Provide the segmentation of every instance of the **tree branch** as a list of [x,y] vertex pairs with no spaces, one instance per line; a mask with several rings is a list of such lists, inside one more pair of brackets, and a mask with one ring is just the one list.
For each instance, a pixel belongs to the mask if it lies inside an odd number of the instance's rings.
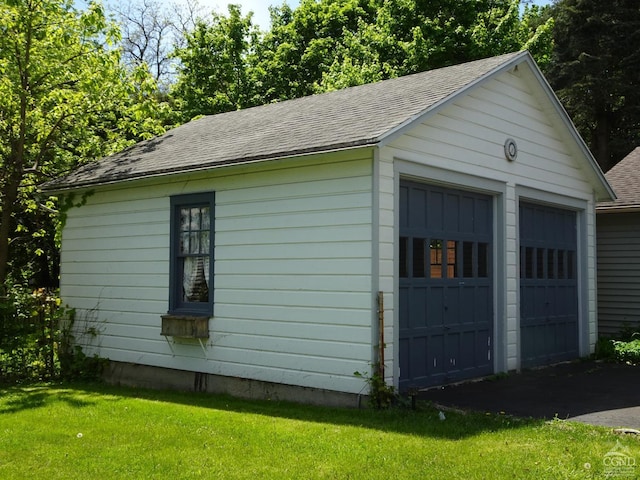
[[72,114],[63,114],[56,122],[50,130],[46,137],[42,141],[39,148],[39,152],[33,164],[29,169],[25,169],[25,173],[37,173],[38,171],[40,162],[44,156],[48,143],[50,142],[57,130],[65,119],[74,115]]

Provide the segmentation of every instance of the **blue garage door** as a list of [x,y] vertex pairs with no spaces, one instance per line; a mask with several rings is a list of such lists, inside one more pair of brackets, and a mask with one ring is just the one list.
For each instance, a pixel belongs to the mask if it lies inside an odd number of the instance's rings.
[[577,237],[576,232],[576,212],[535,204],[523,203],[520,206],[520,275],[521,307],[520,318],[522,367],[531,367],[549,364],[578,357],[578,302],[576,254]]
[[491,196],[410,182],[402,182],[400,189],[399,288],[400,320],[399,346],[400,368],[400,390],[437,385],[493,373],[492,345],[493,319],[491,258],[492,252],[492,201]]

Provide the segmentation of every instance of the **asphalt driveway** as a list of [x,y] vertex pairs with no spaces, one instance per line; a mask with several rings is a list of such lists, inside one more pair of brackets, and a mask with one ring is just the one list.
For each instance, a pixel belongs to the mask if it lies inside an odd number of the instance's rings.
[[420,391],[419,398],[443,406],[475,411],[507,414],[516,416],[549,419],[556,417],[596,425],[636,429],[640,430],[640,366],[590,361],[572,362],[493,378]]

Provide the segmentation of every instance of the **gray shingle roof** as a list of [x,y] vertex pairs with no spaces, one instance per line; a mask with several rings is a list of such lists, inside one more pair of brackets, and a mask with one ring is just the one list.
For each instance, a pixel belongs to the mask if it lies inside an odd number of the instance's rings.
[[211,168],[228,164],[272,159],[282,157],[376,144],[388,134],[403,126],[441,102],[527,53],[519,52],[500,56],[337,91],[200,118],[170,130],[162,135],[130,147],[119,153],[81,167],[66,176],[47,183],[42,188],[51,191],[110,183],[124,180]]
[[605,174],[607,180],[617,195],[617,199],[612,202],[602,202],[597,205],[598,210],[623,209],[640,208],[640,147],[637,147],[628,155]]

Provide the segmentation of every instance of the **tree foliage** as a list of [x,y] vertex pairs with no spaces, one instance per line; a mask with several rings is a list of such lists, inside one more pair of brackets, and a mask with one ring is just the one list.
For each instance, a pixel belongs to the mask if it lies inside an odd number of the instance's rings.
[[416,0],[304,0],[294,12],[285,5],[271,10],[272,26],[256,49],[255,76],[258,80],[258,90],[265,101],[279,100],[408,74],[527,48],[541,64],[549,60],[552,44],[552,20],[545,9],[534,6],[525,8],[521,17],[518,0],[440,0],[436,1]]
[[[119,150],[131,142],[162,131],[162,125],[154,119],[159,106],[153,96],[155,85],[144,70],[138,69],[128,74],[121,66],[119,52],[111,46],[118,40],[118,30],[106,20],[102,7],[94,2],[85,11],[78,11],[71,0],[15,0],[0,2],[0,287],[4,288],[9,266],[13,266],[14,279],[34,265],[34,258],[50,252],[55,231],[52,204],[38,193],[37,185],[47,178],[61,174],[81,162]],[[49,272],[49,277],[54,277],[56,272]]]
[[606,2],[595,0],[558,0],[554,6],[555,26],[554,32],[555,48],[552,63],[547,73],[550,81],[603,170],[607,171],[640,143],[640,30],[640,4],[635,0],[611,0]]
[[248,60],[258,37],[258,29],[252,24],[251,15],[242,16],[240,6],[230,4],[228,16],[213,13],[210,20],[198,19],[193,32],[187,34],[185,47],[177,49],[176,54],[180,61],[178,80],[172,92],[178,102],[178,107],[185,121],[199,115],[219,113],[251,106],[257,103],[254,97],[254,86],[250,80]]

